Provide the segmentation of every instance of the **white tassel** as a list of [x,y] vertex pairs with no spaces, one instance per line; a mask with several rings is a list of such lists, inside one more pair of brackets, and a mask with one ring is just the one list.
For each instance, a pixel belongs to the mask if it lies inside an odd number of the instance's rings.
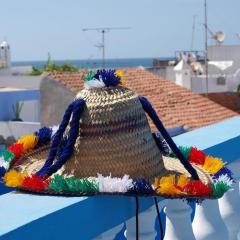
[[123,178],[111,177],[111,175],[106,177],[105,178],[102,174],[98,174],[98,178],[97,179],[99,183],[99,191],[102,192],[119,192],[124,193],[126,192],[133,187],[133,180],[129,178],[129,176],[128,175],[124,175]]
[[51,127],[52,131],[51,137],[53,137],[59,128],[59,125],[54,125],[56,126]]
[[226,184],[230,187],[232,186],[233,182],[233,180],[229,178],[227,174],[224,174],[220,175],[218,179],[217,178],[216,183],[221,182],[225,183]]
[[5,161],[3,157],[0,157],[0,167],[4,167],[7,171],[9,168],[9,162]]
[[105,87],[105,85],[103,81],[101,80],[103,79],[97,80],[99,79],[91,79],[93,80],[85,81],[84,84],[84,88],[86,89],[101,88]]

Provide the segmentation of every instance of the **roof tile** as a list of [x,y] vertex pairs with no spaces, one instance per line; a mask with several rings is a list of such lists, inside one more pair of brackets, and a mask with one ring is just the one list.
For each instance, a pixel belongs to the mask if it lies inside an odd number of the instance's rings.
[[[147,97],[151,102],[166,127],[171,128],[182,126],[188,127],[190,130],[212,124],[237,115],[237,113],[222,106],[196,93],[194,93],[170,81],[166,80],[147,71],[142,69],[132,68],[121,69],[126,80],[126,86],[135,91],[140,95]],[[86,74],[86,71],[80,71],[76,73],[69,73],[51,72],[48,77],[57,81],[74,92],[77,92],[83,89],[83,82],[82,80]],[[155,129],[152,124],[151,123],[151,128]]]

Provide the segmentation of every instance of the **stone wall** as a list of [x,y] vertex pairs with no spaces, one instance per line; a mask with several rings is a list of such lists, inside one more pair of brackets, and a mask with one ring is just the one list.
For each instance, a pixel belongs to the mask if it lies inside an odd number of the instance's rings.
[[61,121],[64,113],[66,109],[70,102],[72,102],[73,98],[75,97],[75,93],[65,87],[57,82],[57,81],[50,79],[47,77],[42,80],[40,87],[40,116],[41,126],[49,126],[58,125]]

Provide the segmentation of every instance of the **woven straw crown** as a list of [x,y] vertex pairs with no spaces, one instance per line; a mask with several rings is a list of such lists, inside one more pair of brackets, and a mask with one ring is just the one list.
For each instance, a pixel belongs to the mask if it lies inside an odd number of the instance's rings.
[[77,98],[81,98],[85,100],[86,104],[80,123],[80,134],[75,145],[75,153],[66,163],[63,167],[63,174],[72,174],[77,177],[84,177],[95,176],[99,173],[121,177],[125,174],[127,174],[134,178],[141,178],[152,179],[160,174],[164,171],[164,167],[161,155],[153,137],[145,114],[137,95],[133,91],[120,86],[110,88],[84,90],[77,94]]

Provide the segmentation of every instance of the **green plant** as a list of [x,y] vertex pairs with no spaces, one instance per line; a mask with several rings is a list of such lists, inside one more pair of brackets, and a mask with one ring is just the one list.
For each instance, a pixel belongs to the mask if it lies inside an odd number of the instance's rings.
[[43,70],[41,69],[39,69],[33,66],[32,68],[32,72],[27,75],[32,76],[38,76],[42,74],[43,72]]
[[33,76],[37,76],[40,75],[44,72],[58,71],[63,72],[77,72],[79,69],[73,64],[69,62],[67,62],[61,65],[57,65],[51,58],[50,54],[48,54],[48,58],[47,62],[42,68],[32,67],[32,72],[27,75]]
[[240,83],[237,88],[237,92],[240,92]]
[[23,101],[21,104],[20,102],[16,102],[15,105],[13,103],[12,107],[14,115],[14,120],[21,120],[20,117],[20,113],[21,115],[22,108],[24,104]]

